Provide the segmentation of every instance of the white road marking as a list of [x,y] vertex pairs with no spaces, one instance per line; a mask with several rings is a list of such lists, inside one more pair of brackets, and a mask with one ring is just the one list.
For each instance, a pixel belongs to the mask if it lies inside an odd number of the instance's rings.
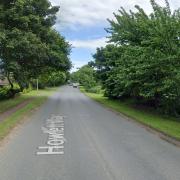
[[[52,115],[51,118],[46,120],[46,127],[42,127],[42,130],[44,134],[48,134],[47,146],[42,146],[38,147],[38,150],[37,155],[60,155],[64,154],[64,144],[66,141],[64,137],[64,116],[58,116]],[[40,150],[44,150],[45,151],[40,151]]]
[[63,152],[64,146],[43,146],[45,147],[40,147],[37,149],[41,150],[41,149],[45,150],[44,149],[48,151],[41,152],[37,152],[37,155],[60,155],[64,154],[64,150]]

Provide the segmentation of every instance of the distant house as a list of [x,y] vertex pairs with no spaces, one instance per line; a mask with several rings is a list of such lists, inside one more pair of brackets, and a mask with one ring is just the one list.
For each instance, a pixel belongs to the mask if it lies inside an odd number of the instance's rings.
[[[4,77],[3,73],[3,69],[0,69],[0,86],[4,86],[9,85],[9,83],[7,79],[7,78]],[[1,66],[1,62],[2,62],[0,58],[0,64]]]
[[0,71],[0,86],[4,86],[9,85],[9,83],[7,79],[7,78],[4,77]]
[[9,83],[7,79],[1,80],[0,78],[0,86],[4,86],[9,85]]

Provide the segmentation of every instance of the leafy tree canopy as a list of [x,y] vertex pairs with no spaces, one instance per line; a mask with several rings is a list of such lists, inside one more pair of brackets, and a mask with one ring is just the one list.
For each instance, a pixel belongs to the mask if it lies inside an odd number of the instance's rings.
[[4,64],[2,66],[7,75],[11,73],[16,82],[23,88],[22,83],[27,85],[31,78],[37,78],[41,74],[43,74],[47,67],[52,67],[52,69],[67,71],[71,68],[71,64],[68,57],[70,52],[70,46],[61,35],[52,28],[55,23],[56,18],[56,14],[59,10],[59,7],[50,5],[52,4],[47,0],[28,0],[30,1],[22,0],[1,0],[0,3],[0,58]]
[[133,98],[139,103],[144,103],[154,107],[162,109],[166,113],[171,113],[175,115],[180,114],[180,37],[180,9],[178,9],[173,12],[171,10],[168,1],[166,0],[166,6],[161,8],[154,0],[150,0],[153,10],[153,12],[148,16],[143,9],[136,5],[137,12],[128,12],[122,7],[117,14],[114,14],[116,20],[108,20],[111,26],[106,30],[110,34],[109,41],[114,44],[108,45],[104,48],[98,48],[96,53],[94,56],[95,62],[95,66],[97,70],[97,76],[101,81],[105,90],[105,95],[109,97],[118,98],[124,97],[125,98]]

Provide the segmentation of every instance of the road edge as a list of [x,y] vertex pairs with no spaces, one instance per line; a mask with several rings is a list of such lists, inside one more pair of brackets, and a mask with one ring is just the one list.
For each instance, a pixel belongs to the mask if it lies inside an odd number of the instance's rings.
[[[47,96],[44,96],[41,100],[37,101],[35,98],[33,102],[33,99],[23,107],[19,109],[15,112],[11,114],[11,115],[7,117],[2,121],[0,123],[7,123],[12,120],[13,121],[12,125],[7,126],[2,134],[0,134],[0,146],[5,143],[2,143],[7,140],[10,135],[11,137],[11,132],[12,134],[15,128],[22,125],[29,119],[30,119],[31,115],[32,115],[41,108],[54,93],[56,93],[57,89],[56,87],[56,89],[52,89]],[[15,119],[13,119],[14,117],[15,115]],[[17,115],[18,113],[18,117]],[[2,125],[3,127],[3,124]]]
[[156,135],[163,140],[176,146],[176,147],[180,147],[180,140],[167,134],[166,133],[159,130],[155,128],[151,127],[151,126],[139,121],[138,120],[127,115],[121,112],[119,112],[112,108],[107,106],[107,105],[104,104],[91,97],[86,94],[87,93],[80,90],[80,92],[84,94],[84,95],[98,104],[102,106],[108,110],[115,113],[120,116],[127,120],[136,124],[147,130],[147,131],[152,133]]

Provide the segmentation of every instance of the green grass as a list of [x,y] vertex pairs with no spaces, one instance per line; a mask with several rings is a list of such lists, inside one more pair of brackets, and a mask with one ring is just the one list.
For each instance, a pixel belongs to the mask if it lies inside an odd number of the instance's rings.
[[101,94],[87,93],[81,88],[81,91],[85,93],[88,96],[98,102],[112,109],[138,121],[149,126],[162,132],[166,134],[179,140],[180,140],[180,121],[179,121],[176,119],[169,117],[164,117],[160,115],[143,110],[138,109],[131,106],[132,105],[126,102],[121,102],[117,100],[111,100],[105,97]]
[[6,119],[4,121],[0,122],[0,139],[3,139],[10,131],[13,128],[22,120],[27,116],[31,114],[30,113],[44,103],[47,99],[56,89],[57,88],[48,88],[48,89],[36,91],[32,91],[26,94],[22,94],[21,96],[17,97],[14,99],[1,102],[0,103],[0,108],[2,104],[6,107],[2,110],[8,109],[24,101],[24,100],[31,99],[31,100],[28,104],[11,115]]
[[39,90],[38,92],[35,90],[31,91],[27,93],[22,93],[18,96],[12,99],[11,99],[0,101],[0,114],[8,110],[9,109],[10,109],[27,100],[38,96],[39,94],[40,96],[44,94],[44,93],[46,94],[54,89],[55,91],[55,88],[48,88],[45,90]]

